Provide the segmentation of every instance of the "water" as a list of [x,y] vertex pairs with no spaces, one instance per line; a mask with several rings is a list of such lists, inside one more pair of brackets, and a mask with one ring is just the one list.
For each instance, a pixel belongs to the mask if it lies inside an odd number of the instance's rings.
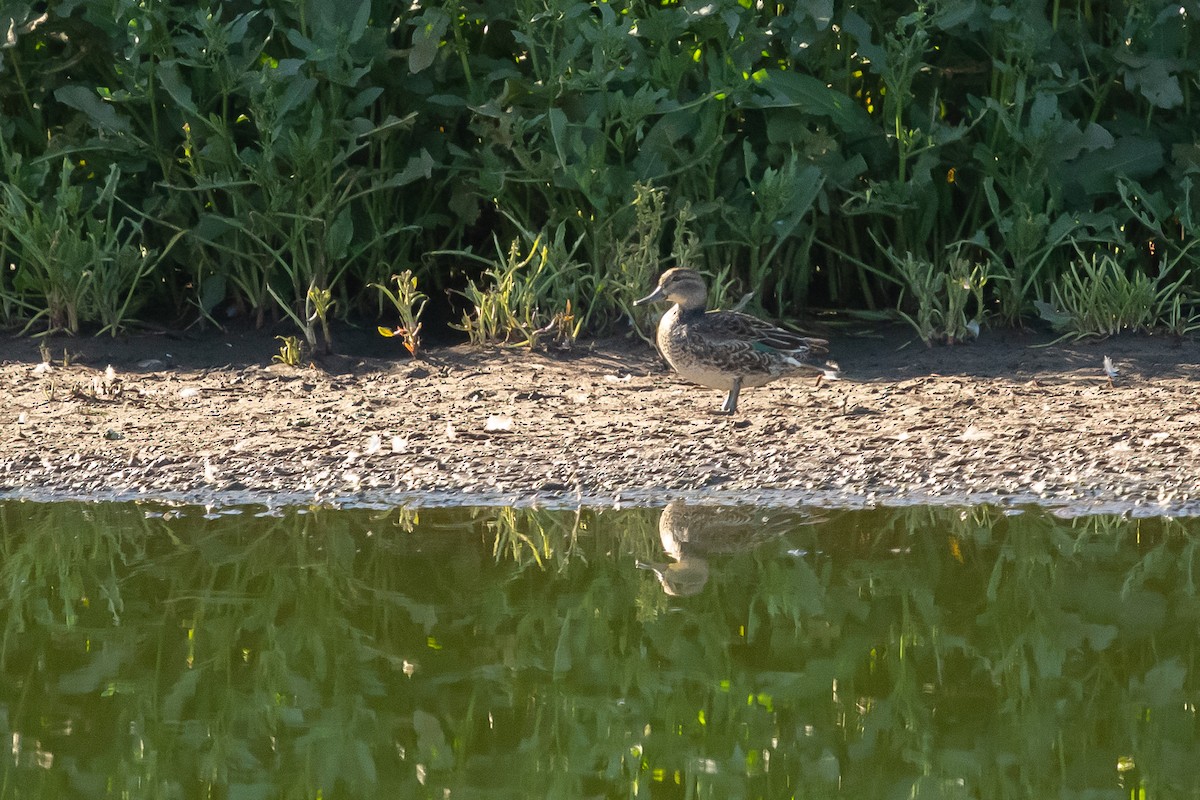
[[916,508],[837,512],[728,509],[698,517],[673,506],[660,532],[661,510],[554,512],[525,509],[228,511],[121,504],[42,504],[1,502],[0,729],[7,744],[0,768],[0,798],[1033,798],[1167,798],[1200,796],[1196,693],[1198,685],[1197,521],[1100,517],[1061,519],[1041,511]]

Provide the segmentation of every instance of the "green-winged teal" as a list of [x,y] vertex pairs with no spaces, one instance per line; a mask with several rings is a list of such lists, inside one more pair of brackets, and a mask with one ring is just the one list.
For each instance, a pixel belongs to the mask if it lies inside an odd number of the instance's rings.
[[696,384],[728,392],[722,411],[729,414],[735,413],[741,388],[763,385],[781,376],[803,370],[825,372],[824,368],[804,361],[808,357],[827,353],[827,341],[805,337],[749,315],[735,311],[706,311],[707,289],[704,279],[693,269],[675,267],[663,273],[654,292],[637,301],[633,305],[665,300],[675,303],[661,318],[657,331],[657,345],[664,358],[679,375]]
[[738,553],[754,549],[780,537],[800,525],[808,525],[820,520],[803,513],[781,509],[767,509],[744,506],[689,505],[681,499],[674,499],[666,506],[659,519],[659,534],[662,548],[671,561],[665,563],[637,562],[637,567],[654,572],[666,594],[673,596],[690,596],[701,592],[709,577],[708,556]]

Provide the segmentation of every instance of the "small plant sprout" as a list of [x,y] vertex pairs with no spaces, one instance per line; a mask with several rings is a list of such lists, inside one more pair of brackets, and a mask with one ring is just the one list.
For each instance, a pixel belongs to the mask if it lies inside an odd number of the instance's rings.
[[396,292],[381,284],[370,284],[388,299],[396,309],[401,323],[397,328],[378,327],[379,333],[386,338],[399,337],[411,356],[416,357],[420,346],[421,318],[429,298],[417,289],[417,279],[408,269],[399,274],[391,276],[396,285]]
[[548,336],[550,341],[560,348],[569,348],[579,335],[581,322],[577,322],[572,311],[571,300],[567,298],[564,310],[555,314],[548,324],[543,327],[532,332],[529,343],[531,348],[536,346],[541,337]]
[[[323,353],[328,353],[332,351],[332,340],[328,320],[328,313],[336,303],[332,298],[332,291],[327,288],[320,288],[313,282],[308,291],[306,297],[306,318],[307,324],[303,327],[310,346],[316,351]],[[319,321],[324,344],[318,347],[315,325]]]
[[298,366],[302,358],[302,345],[300,339],[295,336],[275,336],[276,340],[280,341],[281,345],[278,353],[272,357],[273,361],[292,367]]

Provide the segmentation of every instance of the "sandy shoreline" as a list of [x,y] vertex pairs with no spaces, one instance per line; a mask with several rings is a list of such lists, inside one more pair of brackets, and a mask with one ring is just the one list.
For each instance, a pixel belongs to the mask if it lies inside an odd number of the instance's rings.
[[[927,349],[897,329],[878,337],[834,337],[831,349],[846,379],[817,386],[809,379],[790,379],[744,392],[739,415],[718,416],[721,394],[689,386],[665,371],[650,348],[639,341],[609,340],[562,354],[456,347],[436,349],[413,363],[364,338],[321,367],[290,368],[270,362],[278,344],[266,333],[65,341],[71,363],[61,364],[62,339],[51,342],[52,365],[41,366],[36,341],[0,338],[0,497],[40,499],[142,499],[222,505],[328,502],[367,504],[663,504],[678,496],[696,501],[852,507],[896,503],[1051,505],[1072,513],[1099,511],[1200,515],[1200,413],[1195,395],[1200,364],[1194,342],[1144,336],[1048,347],[1037,337],[991,333],[971,345]],[[1111,386],[1101,368],[1104,355],[1112,356],[1121,374]]]

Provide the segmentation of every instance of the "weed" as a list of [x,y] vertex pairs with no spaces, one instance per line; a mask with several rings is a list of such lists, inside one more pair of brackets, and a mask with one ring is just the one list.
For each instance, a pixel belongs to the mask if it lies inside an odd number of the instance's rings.
[[[316,352],[328,354],[332,351],[332,338],[328,318],[329,312],[336,303],[333,299],[331,290],[327,288],[320,288],[313,282],[306,294],[306,315],[303,329],[310,347]],[[318,346],[315,323],[319,322],[323,341]]]
[[492,551],[493,557],[497,562],[510,561],[521,569],[535,568],[543,572],[552,567],[561,574],[579,557],[578,539],[581,528],[581,513],[577,511],[573,517],[536,510],[526,514],[514,513],[514,509],[504,509],[485,523],[493,538]]
[[[623,316],[633,322],[635,333],[650,342],[655,314],[653,309],[646,307],[633,307],[633,302],[647,293],[649,287],[653,286],[660,270],[660,240],[665,219],[665,190],[640,181],[634,185],[634,198],[631,205],[634,213],[634,223],[629,230],[619,241],[616,268],[610,279],[609,289]],[[678,218],[681,223],[691,217],[690,207],[685,207]],[[682,223],[677,229],[677,242],[683,243],[684,227]],[[685,265],[691,261],[680,261]]]
[[75,183],[76,166],[64,158],[59,174],[59,184],[46,203],[37,202],[12,183],[3,183],[0,199],[0,229],[12,242],[19,265],[13,284],[18,290],[41,297],[46,306],[31,318],[26,329],[44,315],[48,321],[48,332],[77,333],[82,321],[99,320],[102,332],[118,333],[145,299],[141,284],[183,235],[175,234],[161,253],[152,252],[140,243],[141,227],[130,218],[116,215],[117,191],[122,173],[114,164],[101,185],[93,187]]
[[[673,215],[667,214],[666,191],[641,182],[634,186],[635,197],[630,206],[634,212],[634,223],[619,242],[616,270],[608,276],[608,284],[602,284],[601,291],[610,296],[622,318],[632,322],[634,332],[646,341],[652,341],[654,327],[661,312],[649,306],[634,307],[632,302],[648,293],[662,271],[663,261],[660,254],[665,227],[673,228],[672,243],[668,265],[698,265],[704,262],[702,245],[693,229],[696,219],[691,202],[684,202]],[[710,282],[710,306],[725,307],[732,289],[731,267],[724,264]]]
[[400,326],[394,329],[381,326],[377,328],[381,335],[387,337],[400,336],[404,346],[413,357],[417,357],[421,342],[420,336],[422,325],[421,318],[429,298],[417,289],[418,281],[409,269],[391,277],[397,286],[394,292],[384,285],[374,283],[370,285],[377,289],[395,308],[400,318]]
[[277,354],[272,357],[273,361],[292,367],[296,367],[301,363],[303,356],[303,346],[299,337],[288,335],[290,336],[277,336],[274,338],[282,343]]
[[565,240],[565,226],[560,225],[552,237],[523,233],[529,244],[528,252],[524,252],[519,239],[512,242],[506,254],[502,254],[497,242],[499,260],[483,272],[487,280],[483,286],[472,279],[461,293],[470,305],[457,328],[467,332],[470,342],[478,345],[495,343],[533,348],[545,339],[558,348],[571,346],[585,322],[572,312],[572,297],[588,283],[581,265],[573,259],[581,239],[568,246]]
[[92,277],[93,251],[89,242],[78,236],[78,223],[84,216],[82,189],[71,184],[72,165],[64,159],[57,191],[46,207],[27,196],[14,184],[4,183],[0,221],[0,226],[13,243],[20,266],[14,279],[14,285],[20,291],[40,296],[46,306],[28,322],[26,330],[41,316],[48,317],[48,331],[77,332]]
[[1174,294],[1170,298],[1159,323],[1166,332],[1177,337],[1182,337],[1200,329],[1200,314],[1197,310],[1197,300],[1193,297],[1185,297],[1181,294]]
[[1044,313],[1067,338],[1107,337],[1123,331],[1149,331],[1159,326],[1165,326],[1173,332],[1184,333],[1197,328],[1195,313],[1185,311],[1181,291],[1189,275],[1187,271],[1171,281],[1165,269],[1153,278],[1141,271],[1128,269],[1111,253],[1094,253],[1089,257],[1079,251],[1079,260],[1063,273],[1052,288],[1052,309]]
[[[975,338],[978,334],[984,307],[984,289],[991,277],[987,264],[972,261],[957,252],[949,253],[944,267],[906,252],[902,258],[889,249],[887,254],[901,278],[907,295],[916,305],[915,317],[901,309],[900,314],[915,330],[926,345],[941,341],[951,344]],[[975,315],[968,316],[968,309],[973,299]],[[906,299],[902,293],[901,304]]]

